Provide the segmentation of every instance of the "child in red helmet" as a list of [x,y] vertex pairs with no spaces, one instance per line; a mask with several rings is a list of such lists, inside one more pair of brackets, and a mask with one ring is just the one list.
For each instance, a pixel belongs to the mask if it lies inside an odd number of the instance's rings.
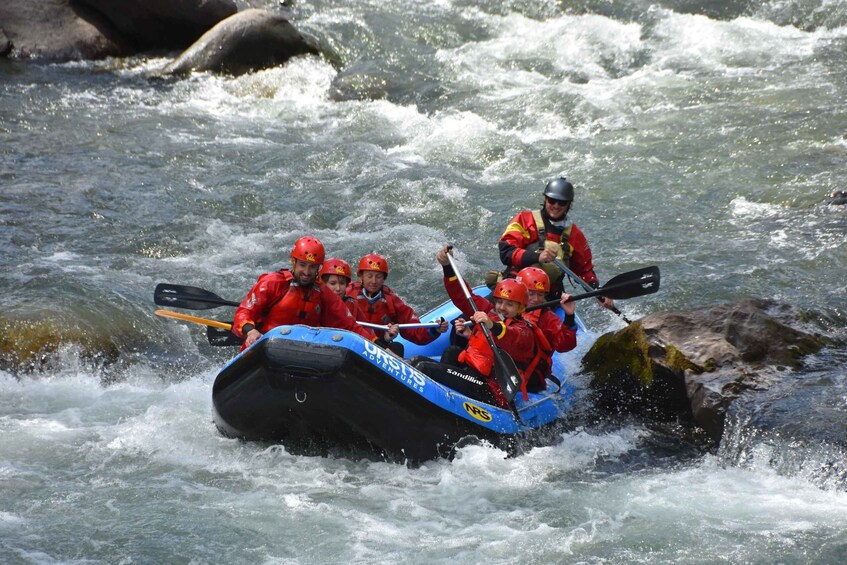
[[345,261],[337,258],[330,258],[325,261],[322,266],[319,275],[322,284],[323,284],[342,299],[354,317],[358,320],[364,320],[359,312],[356,301],[346,295],[347,288],[352,280],[351,266]]
[[515,279],[507,279],[500,282],[492,294],[491,301],[477,295],[472,295],[476,308],[476,313],[464,293],[447,257],[450,248],[446,246],[439,251],[437,258],[444,270],[444,283],[449,297],[464,315],[454,322],[457,334],[468,339],[467,347],[451,346],[447,348],[440,362],[417,358],[414,364],[420,370],[435,379],[468,396],[506,408],[508,403],[499,384],[494,377],[494,354],[480,326],[485,325],[498,348],[510,355],[519,369],[528,368],[537,357],[536,339],[532,328],[520,317],[527,304],[527,288]]
[[392,289],[385,284],[388,274],[388,262],[384,256],[371,252],[360,259],[357,272],[358,280],[347,287],[347,296],[355,301],[362,320],[374,324],[387,325],[389,329],[383,339],[389,342],[388,348],[400,357],[404,355],[403,344],[391,342],[399,334],[409,341],[421,345],[428,344],[437,338],[439,334],[444,333],[449,329],[448,323],[443,320],[438,328],[408,328],[400,331],[399,324],[413,324],[420,323],[418,316]]

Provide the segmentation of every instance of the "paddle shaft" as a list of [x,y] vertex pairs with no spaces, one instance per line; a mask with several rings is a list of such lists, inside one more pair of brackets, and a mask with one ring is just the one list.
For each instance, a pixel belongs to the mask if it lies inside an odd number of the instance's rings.
[[186,321],[202,325],[214,327],[228,330],[232,330],[232,324],[209,319],[202,318],[181,313],[162,309],[158,309],[154,313],[159,316]]
[[[637,283],[628,283],[626,284],[616,285],[597,289],[578,295],[571,295],[566,302],[571,302],[588,298],[612,294],[617,289],[622,289],[630,287],[634,284],[639,284]],[[560,300],[552,300],[527,307],[525,311],[530,311],[560,305]]]
[[[594,289],[559,260],[555,257],[552,262],[566,274],[574,280],[588,292],[593,292]],[[628,324],[632,323],[617,307],[613,306],[610,309],[613,313],[617,315]],[[595,296],[599,296],[603,293],[592,295]],[[587,297],[587,294],[582,296]]]
[[[416,323],[398,324],[399,329],[428,328],[436,328],[440,326],[440,322],[433,322],[429,323]],[[358,324],[367,327],[374,329],[387,330],[389,326],[367,322],[357,321]]]

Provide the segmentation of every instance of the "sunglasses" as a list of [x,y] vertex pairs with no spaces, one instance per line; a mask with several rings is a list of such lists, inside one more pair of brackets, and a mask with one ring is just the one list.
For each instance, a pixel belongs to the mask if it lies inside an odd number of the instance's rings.
[[558,205],[563,207],[569,205],[571,201],[561,200],[555,199],[548,196],[546,197],[545,197],[548,203],[552,205]]

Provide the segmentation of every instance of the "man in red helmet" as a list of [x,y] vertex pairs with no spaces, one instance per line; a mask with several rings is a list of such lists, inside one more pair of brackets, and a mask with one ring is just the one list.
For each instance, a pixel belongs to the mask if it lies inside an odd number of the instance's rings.
[[500,282],[493,291],[491,301],[477,295],[472,295],[476,309],[476,313],[465,295],[460,283],[447,258],[450,248],[446,246],[438,252],[437,259],[443,268],[445,288],[451,300],[467,318],[461,317],[455,320],[456,334],[468,339],[467,347],[449,346],[439,362],[423,359],[415,359],[414,366],[432,378],[468,396],[505,408],[509,405],[494,374],[494,353],[481,327],[485,325],[498,348],[510,355],[521,372],[522,390],[526,393],[527,376],[531,374],[540,357],[534,332],[521,316],[527,304],[527,287],[515,279],[507,279]]
[[371,341],[375,341],[376,337],[372,331],[356,323],[355,319],[338,295],[316,282],[320,267],[325,257],[324,246],[318,239],[306,236],[296,241],[290,255],[292,263],[292,270],[282,269],[276,272],[262,274],[238,307],[233,324],[233,333],[244,338],[244,348],[251,346],[268,330],[281,325],[303,324],[315,327],[332,327],[352,331]]
[[[412,308],[407,305],[392,289],[385,284],[388,274],[387,258],[375,253],[366,254],[360,261],[357,270],[358,281],[348,286],[346,295],[355,300],[362,320],[374,324],[387,325],[389,329],[384,337],[389,342],[398,335],[415,344],[424,345],[433,341],[442,333],[448,332],[449,326],[443,319],[437,328],[413,328],[399,329],[399,324],[418,324],[420,320]],[[401,357],[405,353],[401,343],[389,343],[389,349]]]
[[[593,288],[598,288],[600,284],[594,268],[591,250],[583,231],[566,218],[574,200],[574,187],[565,177],[551,179],[546,185],[543,194],[545,199],[541,210],[525,210],[516,215],[507,226],[498,244],[501,261],[506,267],[505,276],[516,276],[521,269],[532,266],[541,267],[551,280],[551,297],[557,297],[562,293],[564,274],[553,261],[557,259]],[[615,306],[610,298],[603,298],[599,301],[606,308],[611,309]]]

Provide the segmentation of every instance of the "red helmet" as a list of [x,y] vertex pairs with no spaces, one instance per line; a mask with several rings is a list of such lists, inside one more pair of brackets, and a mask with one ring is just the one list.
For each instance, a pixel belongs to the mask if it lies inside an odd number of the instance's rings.
[[309,263],[319,264],[323,263],[325,256],[325,250],[323,244],[315,237],[302,237],[296,241],[290,255],[292,259],[300,260]]
[[330,258],[324,262],[318,276],[331,275],[336,275],[346,277],[348,281],[352,280],[351,266],[346,261],[336,258]]
[[361,258],[358,267],[357,274],[360,278],[363,271],[375,271],[385,273],[387,279],[388,274],[388,264],[386,259],[382,256],[375,253],[370,253]]
[[521,282],[531,291],[542,291],[546,293],[550,291],[550,284],[549,277],[545,271],[536,267],[527,267],[518,272],[516,279]]
[[528,300],[528,291],[526,286],[521,282],[516,279],[509,278],[502,281],[497,285],[492,295],[494,297],[517,302],[525,308]]

